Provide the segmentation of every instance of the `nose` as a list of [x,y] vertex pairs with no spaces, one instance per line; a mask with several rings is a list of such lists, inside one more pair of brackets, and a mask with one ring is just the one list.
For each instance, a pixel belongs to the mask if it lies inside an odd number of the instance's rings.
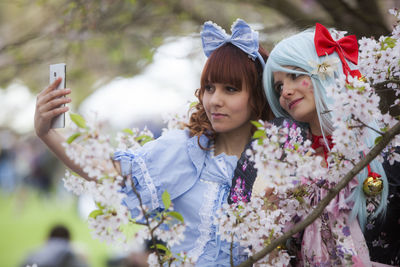
[[223,104],[223,90],[222,86],[218,85],[216,85],[215,90],[212,95],[210,101],[211,104],[215,106],[222,106]]
[[292,83],[289,81],[285,81],[282,83],[282,87],[281,96],[282,96],[286,98],[286,97],[290,97],[294,92],[293,83]]

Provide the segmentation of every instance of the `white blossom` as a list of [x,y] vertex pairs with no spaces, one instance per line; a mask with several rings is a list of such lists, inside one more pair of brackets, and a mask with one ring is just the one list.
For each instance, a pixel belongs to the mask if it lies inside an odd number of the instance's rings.
[[328,55],[326,55],[325,59],[320,63],[314,61],[310,61],[309,64],[313,69],[310,74],[313,74],[318,75],[324,80],[328,77],[333,77],[334,73],[334,72],[337,68],[337,64],[341,61],[338,58],[334,57],[328,57]]

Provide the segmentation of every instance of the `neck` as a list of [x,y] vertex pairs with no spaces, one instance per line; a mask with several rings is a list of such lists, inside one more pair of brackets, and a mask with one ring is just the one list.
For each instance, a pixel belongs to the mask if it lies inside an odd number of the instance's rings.
[[243,151],[246,145],[250,140],[251,136],[251,125],[249,125],[249,127],[247,131],[232,132],[224,133],[219,133],[216,138],[215,145],[215,150],[214,154],[217,155],[221,153],[224,153],[228,155],[234,155],[240,158],[241,154]]
[[318,119],[313,122],[314,123],[309,123],[310,126],[310,130],[313,135],[320,136],[322,135],[322,133],[319,121]]

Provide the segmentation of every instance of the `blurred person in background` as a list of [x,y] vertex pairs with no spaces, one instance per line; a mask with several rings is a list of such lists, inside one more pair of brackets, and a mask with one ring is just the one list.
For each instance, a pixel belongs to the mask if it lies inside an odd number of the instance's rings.
[[[146,240],[143,245],[135,244],[138,245],[134,247],[124,255],[118,256],[111,258],[107,261],[107,267],[148,267],[147,259],[149,255],[155,251],[153,244],[151,240]],[[157,244],[161,244],[161,245],[165,246],[166,244],[160,240],[156,240]],[[160,249],[159,248],[158,252],[164,255],[164,250]]]
[[88,265],[85,258],[80,254],[75,251],[71,244],[70,239],[70,232],[66,226],[62,225],[56,225],[51,228],[47,242],[35,251],[29,255],[24,261],[22,265],[20,265],[24,267],[28,265],[30,266],[35,264],[39,267],[87,267]]
[[17,184],[17,175],[15,163],[15,158],[16,152],[14,148],[14,144],[16,138],[14,134],[8,130],[0,130],[0,189],[4,192],[11,193],[15,188]]

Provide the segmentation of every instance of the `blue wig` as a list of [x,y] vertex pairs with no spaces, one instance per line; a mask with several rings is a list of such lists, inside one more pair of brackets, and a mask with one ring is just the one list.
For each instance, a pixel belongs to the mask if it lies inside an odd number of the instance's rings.
[[[275,116],[292,118],[280,105],[279,100],[279,96],[274,89],[274,82],[273,73],[277,71],[291,73],[308,75],[311,79],[314,90],[315,103],[322,134],[326,143],[326,147],[329,147],[325,138],[326,135],[331,135],[334,130],[332,119],[333,110],[328,111],[328,105],[333,103],[334,99],[327,97],[326,89],[336,85],[335,79],[339,78],[343,73],[342,65],[338,63],[338,67],[334,72],[333,77],[326,77],[322,80],[319,75],[312,74],[313,68],[308,62],[314,62],[320,64],[328,58],[334,57],[340,59],[336,51],[329,55],[320,57],[317,55],[314,43],[314,29],[309,29],[285,39],[278,43],[271,52],[265,67],[263,77],[264,87],[269,104]],[[367,177],[368,172],[366,167],[357,176],[359,184],[352,193],[349,200],[355,203],[349,218],[353,219],[357,216],[361,227],[364,231],[367,218],[366,205],[366,197],[363,191],[363,182]],[[382,175],[383,185],[383,189],[379,206],[373,215],[374,218],[379,214],[384,216],[386,209],[388,190],[388,184],[386,175],[381,163],[375,159],[370,164],[371,170]],[[379,135],[370,129],[364,141],[368,147],[373,147],[375,138]],[[304,71],[296,69],[287,68],[288,66],[297,67],[303,69]],[[351,62],[347,62],[352,69],[357,68]],[[370,126],[377,128],[375,124]]]

